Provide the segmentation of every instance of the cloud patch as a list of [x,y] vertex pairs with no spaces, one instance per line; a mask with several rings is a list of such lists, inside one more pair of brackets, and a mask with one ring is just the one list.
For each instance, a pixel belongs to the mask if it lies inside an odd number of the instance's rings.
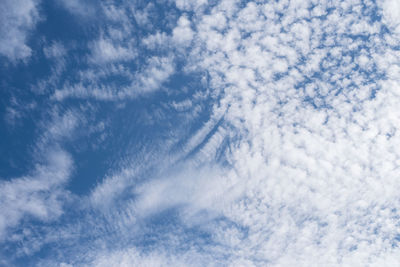
[[0,8],[0,55],[4,56],[13,62],[20,60],[26,60],[32,55],[32,50],[28,45],[28,41],[36,25],[41,19],[39,11],[39,5],[40,1],[34,0],[4,0]]
[[72,166],[72,159],[66,152],[58,149],[52,149],[46,152],[46,163],[42,164],[38,164],[32,174],[23,177],[15,178],[9,181],[2,181],[0,184],[0,208],[2,211],[0,215],[0,239],[3,240],[10,236],[7,231],[11,228],[16,227],[23,218],[27,217],[31,217],[45,222],[53,220],[59,217],[63,212],[63,204],[68,197],[68,193],[62,189],[71,174]]

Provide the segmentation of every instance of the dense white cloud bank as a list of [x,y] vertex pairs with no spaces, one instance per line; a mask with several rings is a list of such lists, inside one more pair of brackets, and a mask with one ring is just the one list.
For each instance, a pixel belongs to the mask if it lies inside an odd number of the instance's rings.
[[[212,162],[224,139],[230,140],[229,149],[224,151],[230,167],[220,172],[199,176],[185,170],[181,175],[186,178],[167,178],[149,183],[140,192],[141,197],[129,208],[134,214],[180,206],[182,223],[191,225],[197,220],[212,233],[214,243],[201,247],[208,265],[222,263],[215,259],[224,258],[224,264],[242,266],[393,266],[399,263],[399,177],[400,151],[398,129],[400,113],[397,107],[399,100],[399,50],[391,47],[400,40],[392,31],[397,29],[396,1],[386,2],[381,11],[373,2],[345,1],[339,3],[308,1],[251,2],[242,6],[232,1],[221,1],[205,15],[201,6],[193,9],[195,14],[192,18],[193,31],[182,31],[182,40],[194,39],[188,58],[187,71],[207,71],[210,78],[210,86],[217,96],[214,117],[223,117],[223,122],[198,154],[198,158]],[[209,221],[190,219],[190,211],[218,215],[207,217]],[[229,227],[213,222],[215,216],[221,216],[237,225]],[[383,22],[373,18],[383,13]],[[191,6],[180,4],[186,11]],[[382,30],[387,26],[389,31]]]
[[[235,201],[221,210],[224,215],[249,229],[248,234],[235,248],[233,259],[242,257],[267,264],[285,266],[309,266],[313,264],[320,266],[362,266],[386,264],[390,265],[399,262],[398,251],[399,165],[398,126],[400,114],[397,108],[399,84],[397,76],[389,73],[398,73],[399,51],[391,49],[380,36],[380,24],[360,15],[362,9],[369,9],[356,1],[332,5],[322,2],[316,3],[301,1],[260,4],[249,3],[241,11],[229,2],[225,2],[214,8],[210,16],[223,13],[229,25],[219,31],[206,16],[197,23],[199,43],[204,44],[194,51],[198,64],[211,74],[213,88],[224,88],[224,97],[218,101],[228,110],[225,116],[226,124],[233,126],[240,138],[229,157],[233,168],[227,175],[234,177],[242,190]],[[231,247],[230,238],[220,241]]]

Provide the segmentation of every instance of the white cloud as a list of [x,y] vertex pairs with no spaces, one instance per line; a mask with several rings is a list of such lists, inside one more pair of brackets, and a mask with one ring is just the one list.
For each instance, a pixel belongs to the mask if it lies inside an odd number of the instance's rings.
[[25,60],[31,56],[32,51],[27,43],[32,30],[33,30],[40,18],[38,9],[39,1],[33,0],[4,0],[0,7],[0,55],[2,55],[14,62],[18,60]]
[[379,3],[381,5],[383,16],[384,21],[385,21],[391,30],[392,30],[399,34],[400,32],[400,5],[399,1],[395,0],[386,0]]
[[[86,58],[87,64],[75,72],[75,79],[60,81],[61,85],[57,84],[53,94],[53,99],[60,101],[66,98],[92,98],[115,101],[128,98],[132,98],[153,92],[161,88],[171,75],[175,73],[175,54],[164,48],[162,53],[154,54],[161,47],[173,47],[174,42],[177,49],[183,45],[189,45],[193,34],[188,18],[183,16],[178,21],[176,26],[171,34],[157,31],[153,34],[137,34],[149,25],[142,25],[136,17],[138,12],[143,12],[143,17],[154,13],[154,4],[149,3],[143,10],[132,4],[127,3],[121,4],[110,3],[100,5],[100,14],[106,23],[101,24],[100,37],[90,41],[88,47],[90,51]],[[143,52],[144,46],[152,51]],[[49,82],[48,86],[55,87],[53,82]],[[147,54],[149,55],[139,54],[139,51]],[[45,83],[39,87],[46,87]],[[130,15],[134,12],[134,18]],[[117,82],[122,81],[122,85]],[[81,4],[85,6],[86,2]]]
[[62,113],[57,109],[53,109],[49,115],[49,121],[41,124],[40,127],[42,131],[35,143],[34,152],[34,169],[28,174],[24,176],[0,182],[0,239],[11,239],[7,232],[19,224],[22,219],[31,217],[45,222],[57,219],[63,212],[63,206],[70,196],[70,193],[64,189],[73,169],[73,162],[71,157],[67,152],[60,148],[60,143],[71,137],[79,124],[82,124],[82,119],[76,111],[70,110]]
[[[214,90],[223,90],[223,98],[218,100],[219,108],[214,109],[214,117],[223,115],[223,126],[226,131],[232,127],[230,150],[224,151],[232,169],[217,175],[211,173],[203,179],[189,172],[173,177],[151,182],[142,188],[137,204],[140,211],[155,212],[171,206],[180,206],[183,222],[187,218],[185,214],[196,213],[199,209],[222,215],[249,231],[239,242],[217,225],[209,229],[223,247],[232,253],[227,261],[232,265],[242,262],[275,266],[297,265],[352,266],[378,266],[384,262],[398,262],[397,213],[400,203],[395,193],[400,189],[397,183],[397,169],[400,163],[396,122],[400,116],[394,103],[398,102],[396,90],[399,86],[397,76],[400,57],[386,46],[369,40],[365,41],[344,35],[349,30],[378,36],[376,24],[367,24],[359,15],[356,1],[338,8],[341,12],[332,12],[328,17],[297,21],[308,14],[309,2],[291,3],[285,6],[280,3],[249,4],[241,11],[225,17],[230,29],[223,34],[207,16],[196,21],[196,44],[192,50],[189,70],[207,70],[211,78],[211,85]],[[222,144],[219,140],[221,132],[217,131],[204,145],[207,153],[200,149],[197,156],[212,163]],[[353,68],[367,69],[378,64],[378,72],[387,74],[389,81],[375,75],[372,82],[369,76]],[[236,9],[223,2],[210,12],[227,14]],[[326,14],[329,7],[320,3],[315,9],[314,15]],[[194,145],[188,145],[189,150],[204,139],[212,127],[198,138],[194,137]],[[346,54],[358,52],[360,44],[367,47],[362,53],[354,55],[354,60]],[[259,10],[270,10],[266,17],[259,16]],[[285,13],[278,22],[276,13],[284,9]],[[370,98],[372,90],[377,90],[375,98]]]
[[147,64],[143,70],[138,76],[139,81],[137,85],[131,89],[131,94],[134,95],[138,93],[135,91],[144,92],[150,92],[155,90],[159,88],[163,82],[167,81],[170,76],[174,73],[175,69],[174,63],[172,57],[153,57],[148,60]]
[[157,32],[158,33],[154,34],[148,36],[142,40],[143,44],[150,49],[163,48],[165,48],[168,44],[170,42],[170,38],[168,37],[166,33],[162,32],[163,33]]
[[225,191],[229,190],[227,178],[222,176],[219,170],[215,169],[196,169],[186,169],[177,173],[173,173],[163,177],[146,182],[142,185],[137,187],[134,192],[137,197],[133,205],[134,212],[138,218],[144,218],[161,212],[165,210],[178,207],[182,209],[181,213],[182,219],[191,224],[201,224],[204,216],[202,212],[206,210],[210,217],[214,217],[212,207],[216,207],[226,202],[229,202],[228,194],[224,194]]
[[63,141],[70,139],[74,134],[75,130],[84,123],[84,119],[78,111],[72,109],[70,110],[61,111],[57,108],[53,108],[49,113],[49,120],[42,123],[38,125],[42,131],[36,143],[36,149],[38,153],[41,153],[49,147],[56,145]]
[[20,100],[15,97],[11,97],[9,105],[6,108],[4,118],[7,123],[12,126],[14,126],[20,123],[20,119],[26,116],[29,112],[33,110],[37,107],[37,103],[34,101],[26,103],[21,102],[21,100]]
[[[233,170],[230,174],[232,181],[242,181],[231,186],[238,191],[234,201],[222,208],[222,213],[233,221],[249,229],[248,236],[237,249],[251,261],[268,263],[272,266],[291,265],[308,266],[313,263],[326,266],[349,265],[356,262],[362,265],[376,265],[378,261],[387,257],[397,261],[393,256],[397,248],[395,238],[399,232],[393,227],[396,223],[396,211],[400,203],[393,193],[399,189],[395,181],[398,158],[396,130],[392,120],[400,115],[388,99],[393,99],[392,89],[398,87],[396,80],[389,85],[378,77],[371,83],[363,73],[351,71],[355,66],[351,59],[346,61],[345,54],[354,51],[361,43],[369,49],[357,59],[363,69],[372,63],[367,61],[374,57],[382,57],[380,44],[358,40],[340,35],[354,25],[353,21],[358,19],[353,5],[342,11],[342,16],[332,13],[327,20],[291,23],[306,14],[308,2],[303,2],[303,6],[288,5],[280,21],[274,21],[275,16],[259,17],[259,10],[266,10],[271,6],[274,13],[280,11],[279,3],[258,4],[250,3],[237,14],[237,19],[226,17],[231,29],[221,39],[237,29],[250,35],[246,37],[230,39],[229,47],[221,45],[207,45],[219,35],[218,30],[202,23],[210,23],[207,17],[195,27],[210,30],[198,33],[197,45],[201,47],[193,50],[192,58],[197,58],[200,67],[207,70],[212,78],[211,83],[214,89],[224,88],[224,98],[218,101],[229,108],[224,117],[224,123],[232,125],[240,137],[238,142],[233,142],[231,150],[226,152]],[[307,79],[312,79],[311,85],[317,85],[313,92],[303,91],[301,84]],[[364,22],[364,31],[376,34],[376,25],[367,26]],[[381,65],[388,64],[388,59],[398,65],[399,56],[383,59]],[[372,88],[381,88],[374,99],[369,98]],[[394,66],[378,70],[389,73],[397,73]],[[305,101],[308,94],[319,108],[315,108]],[[313,78],[313,73],[320,71],[319,61],[326,70]],[[232,240],[220,240],[229,247],[233,246]],[[282,77],[277,80],[273,76],[287,71]],[[326,58],[331,51],[336,53],[335,58]],[[342,83],[347,77],[354,85]],[[305,58],[305,62],[299,62],[300,55]],[[277,26],[285,31],[274,31]],[[321,31],[328,35],[322,39]],[[209,153],[204,157],[214,159]],[[320,4],[319,8],[323,10],[327,8]],[[223,8],[221,3],[215,10]],[[375,256],[368,258],[373,251]]]
[[63,213],[62,209],[63,203],[68,198],[68,194],[61,189],[69,177],[72,166],[72,161],[69,155],[63,151],[58,149],[46,151],[46,164],[38,164],[32,174],[23,177],[15,178],[9,181],[1,181],[0,186],[0,239],[4,239],[8,237],[7,232],[10,228],[17,226],[22,219],[28,216],[44,221],[54,220]]
[[63,44],[59,42],[54,42],[50,45],[45,47],[43,50],[45,56],[50,59],[51,58],[61,58],[65,56],[67,52],[67,50]]
[[168,250],[160,250],[155,252],[145,253],[141,252],[134,248],[127,248],[119,250],[111,251],[107,251],[101,252],[95,255],[93,260],[87,266],[105,267],[108,266],[141,266],[145,267],[178,266],[204,266],[206,263],[202,257],[203,256],[194,249],[188,253],[179,256],[171,254]]
[[198,9],[202,6],[206,4],[207,4],[207,0],[192,1],[184,0],[174,0],[176,7],[182,10],[186,11],[190,11]]
[[85,0],[81,1],[77,0],[58,0],[59,3],[70,12],[83,18],[93,17],[96,13],[96,8],[93,2]]
[[128,61],[134,59],[136,56],[136,50],[131,47],[125,47],[121,45],[117,42],[115,42],[111,39],[100,38],[100,39],[93,42],[91,48],[92,54],[89,60],[94,63],[98,64],[102,64],[115,61]]
[[[123,67],[114,66],[109,70],[97,72],[93,76],[87,76],[83,79],[87,79],[90,83],[84,86],[81,82],[77,84],[65,84],[64,88],[55,90],[53,98],[59,101],[69,97],[82,98],[93,98],[101,100],[120,100],[128,98],[133,98],[153,92],[160,88],[164,82],[166,82],[175,71],[175,65],[172,57],[156,57],[156,56],[148,59],[141,70],[136,73],[132,73]],[[103,76],[114,74],[125,75],[132,82],[126,86],[105,85],[97,80]],[[90,70],[89,72],[84,72],[84,74],[90,74]],[[95,80],[89,80],[93,78]]]
[[173,30],[172,34],[172,38],[174,42],[178,43],[178,45],[189,45],[193,37],[193,32],[190,26],[190,22],[185,16],[181,16],[183,17],[180,17],[177,23],[177,25]]
[[[211,117],[183,146],[178,158],[189,156],[184,168],[173,167],[175,172],[164,172],[164,164],[155,178],[135,184],[137,173],[132,167],[121,174],[108,177],[90,194],[89,203],[103,212],[108,230],[119,237],[139,235],[141,223],[151,216],[176,207],[179,219],[173,226],[178,229],[192,229],[198,227],[210,234],[210,242],[203,242],[202,237],[189,237],[200,250],[182,249],[179,243],[188,233],[182,230],[170,234],[176,239],[158,240],[147,255],[138,247],[95,251],[92,265],[162,265],[197,264],[184,256],[201,261],[203,265],[262,266],[377,266],[395,264],[400,261],[398,219],[400,210],[398,172],[400,166],[399,103],[399,51],[389,47],[400,40],[394,33],[378,32],[385,24],[396,30],[395,15],[386,10],[393,2],[385,2],[385,20],[371,23],[361,10],[362,1],[345,1],[341,3],[306,1],[254,2],[243,5],[229,0],[217,3],[204,14],[186,1],[176,1],[177,8],[197,11],[191,22],[183,15],[171,35],[161,32],[148,37],[143,43],[150,49],[159,46],[168,38],[174,39],[180,53],[187,48],[185,72],[207,73],[209,95],[212,100]],[[101,99],[120,99],[155,90],[174,73],[174,56],[149,58],[131,86],[117,89],[105,87],[84,87],[80,84],[57,91],[55,95],[59,101],[68,96],[83,97],[91,96]],[[217,165],[218,154],[224,156],[224,167]],[[374,10],[373,2],[363,8]],[[168,257],[163,254],[165,247],[169,248]],[[348,33],[357,33],[365,36],[352,36]],[[189,109],[196,105],[184,104]],[[177,163],[169,158],[165,162]],[[214,19],[208,14],[218,14]],[[130,199],[124,202],[118,197]]]

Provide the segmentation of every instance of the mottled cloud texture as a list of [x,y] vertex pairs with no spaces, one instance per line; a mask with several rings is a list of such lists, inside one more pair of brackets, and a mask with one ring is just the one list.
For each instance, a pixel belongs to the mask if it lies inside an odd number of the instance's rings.
[[[61,75],[67,67],[59,68],[59,73],[40,85],[57,108],[70,101],[88,101],[93,106],[90,114],[104,114],[103,104],[125,108],[133,101],[144,101],[149,111],[140,115],[146,127],[159,125],[158,135],[151,135],[143,145],[131,145],[131,141],[118,139],[120,131],[128,129],[130,119],[113,135],[101,137],[114,139],[115,149],[125,152],[91,188],[89,193],[77,196],[66,185],[75,163],[62,142],[74,142],[74,132],[91,124],[87,106],[74,109],[54,109],[47,129],[37,142],[39,154],[52,150],[51,159],[45,165],[38,165],[31,175],[0,183],[0,238],[13,242],[10,229],[17,229],[23,217],[33,217],[43,221],[56,220],[65,212],[69,216],[78,216],[57,225],[48,225],[25,240],[18,250],[34,251],[52,244],[58,244],[54,251],[64,251],[63,255],[51,253],[35,262],[44,266],[396,266],[400,264],[400,130],[400,3],[394,0],[376,1],[240,1],[182,1],[159,3],[135,4],[128,2],[102,4],[96,7],[103,20],[100,33],[86,43],[87,53],[68,79]],[[25,40],[29,30],[37,19],[36,4],[28,11],[10,13],[19,18],[16,32],[18,45],[0,44],[0,53],[13,60],[29,56]],[[68,49],[58,43],[46,47],[45,54],[50,58],[65,57]],[[84,6],[74,1],[67,10],[82,17]],[[88,137],[107,130],[104,123],[87,131]],[[63,203],[80,206],[73,211],[63,211]],[[155,94],[166,94],[155,100]],[[94,3],[82,2],[93,7]]]

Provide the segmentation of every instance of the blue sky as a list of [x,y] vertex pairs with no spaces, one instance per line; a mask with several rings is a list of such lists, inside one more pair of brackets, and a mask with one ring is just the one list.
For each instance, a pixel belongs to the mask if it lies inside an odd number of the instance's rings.
[[381,266],[396,266],[400,264],[400,130],[400,2],[396,0],[369,1],[365,0],[237,1],[232,0],[208,1],[167,0],[163,1],[87,0],[3,0],[0,8],[0,266]]

